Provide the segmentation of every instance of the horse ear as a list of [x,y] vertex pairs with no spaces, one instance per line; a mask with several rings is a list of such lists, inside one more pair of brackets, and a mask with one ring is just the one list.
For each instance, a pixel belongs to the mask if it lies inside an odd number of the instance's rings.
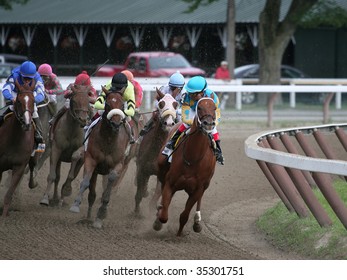
[[[156,87],[157,96],[157,100],[159,100],[163,98],[165,95],[165,94]],[[159,96],[159,99],[158,98]]]
[[109,90],[108,90],[103,86],[101,86],[103,93],[104,91],[106,95],[109,94]]

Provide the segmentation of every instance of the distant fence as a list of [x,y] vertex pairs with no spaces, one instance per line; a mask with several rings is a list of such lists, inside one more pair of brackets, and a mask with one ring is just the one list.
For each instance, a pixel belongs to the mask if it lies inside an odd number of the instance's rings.
[[[235,110],[242,110],[242,92],[261,92],[265,93],[286,92],[290,92],[290,107],[295,108],[295,97],[296,93],[303,92],[336,93],[336,108],[341,109],[341,94],[347,92],[347,79],[282,79],[282,85],[255,85],[259,81],[256,79],[237,79],[229,81],[207,78],[207,83],[211,89],[217,92],[223,92],[231,94],[235,94]],[[152,102],[154,98],[155,88],[164,85],[168,82],[168,78],[137,78],[137,79],[144,89],[144,109],[148,110],[152,109]],[[97,90],[101,90],[101,85],[104,85],[110,81],[111,77],[92,77],[92,83]],[[59,77],[63,87],[66,88],[70,83],[74,82],[75,77],[67,77],[63,76]],[[324,123],[328,117],[329,104],[323,104]],[[2,99],[0,99],[0,106],[3,107],[4,103]],[[4,80],[0,81],[0,86],[2,87]],[[186,78],[186,83],[189,81]]]
[[[313,188],[317,186],[342,224],[347,230],[347,208],[334,189],[331,174],[339,175],[346,180],[347,176],[347,161],[342,159],[347,157],[345,152],[337,154],[330,146],[334,139],[340,143],[343,150],[347,152],[347,123],[306,127],[299,127],[263,132],[250,136],[245,142],[245,152],[248,157],[255,160],[274,189],[289,211],[296,212],[299,217],[307,217],[310,211],[322,227],[330,226],[333,223],[313,192]],[[319,154],[323,154],[326,158],[321,158]]]

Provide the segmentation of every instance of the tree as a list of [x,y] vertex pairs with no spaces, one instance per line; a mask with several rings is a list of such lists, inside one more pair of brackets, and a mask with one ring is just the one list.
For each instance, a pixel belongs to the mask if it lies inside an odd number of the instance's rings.
[[[226,25],[227,31],[227,44],[225,56],[227,61],[228,61],[228,65],[231,76],[232,79],[234,74],[233,68],[234,70],[235,66],[235,0],[228,0],[227,9],[227,21]],[[190,4],[186,12],[190,13],[197,9],[200,5],[205,6],[220,0],[181,0]]]
[[[264,8],[259,17],[259,62],[260,66],[259,73],[259,83],[262,84],[275,85],[280,84],[281,74],[280,69],[283,55],[286,48],[298,25],[303,17],[319,0],[293,0],[287,13],[284,19],[280,22],[280,14],[281,0],[267,0]],[[272,114],[274,101],[279,94],[275,93],[269,95],[264,93],[259,95],[259,101],[264,104],[264,100],[267,100],[268,112],[268,126],[272,126]]]
[[27,3],[30,0],[0,0],[0,8],[2,8],[6,10],[12,10],[12,5],[15,4],[19,4],[23,5]]

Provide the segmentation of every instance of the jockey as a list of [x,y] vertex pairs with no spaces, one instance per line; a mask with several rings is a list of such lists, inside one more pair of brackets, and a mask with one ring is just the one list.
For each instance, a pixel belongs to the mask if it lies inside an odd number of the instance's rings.
[[[134,88],[135,98],[135,110],[139,108],[142,104],[143,96],[143,90],[140,84],[134,78],[133,73],[128,70],[123,70],[121,73],[125,74],[128,80],[129,81],[130,81]],[[126,87],[126,91],[131,91],[131,86]]]
[[57,75],[52,72],[52,67],[48,64],[43,64],[39,66],[38,71],[44,83],[45,91],[45,92],[48,96],[49,101],[49,105],[48,107],[52,115],[56,114],[57,108],[57,101],[56,96],[64,93],[64,91],[60,82],[57,76]]
[[[171,94],[180,105],[181,103],[182,96],[181,92],[183,88],[185,83],[184,77],[178,70],[177,72],[171,75],[168,84],[160,87],[159,90],[164,94]],[[153,125],[153,118],[151,118],[140,132],[139,136],[142,137],[149,132]],[[175,121],[179,122],[181,118],[181,110],[179,107],[177,110],[177,120]],[[156,101],[155,105],[157,108],[158,101]]]
[[17,94],[17,89],[15,84],[16,80],[20,85],[27,83],[34,83],[35,87],[33,93],[35,98],[35,102],[33,116],[33,120],[36,126],[35,133],[35,141],[37,145],[36,152],[44,152],[45,146],[42,135],[42,126],[39,117],[36,104],[37,104],[43,101],[45,97],[44,92],[45,91],[43,82],[40,75],[36,70],[36,66],[33,62],[29,61],[24,61],[21,65],[14,69],[11,74],[7,79],[2,89],[2,93],[7,105],[10,105],[4,113],[0,118],[0,125],[3,123],[5,115],[13,110],[13,102],[15,101]]
[[[125,115],[131,119],[135,114],[135,98],[134,87],[132,83],[128,80],[126,75],[122,73],[116,73],[113,77],[111,81],[105,86],[106,90],[110,90],[114,92],[118,92],[122,94],[123,99],[126,103],[124,111]],[[106,95],[102,90],[94,105],[94,108],[100,111],[104,111]],[[127,119],[124,123],[130,138],[130,144],[134,144],[135,142],[131,126]],[[97,118],[103,113],[97,112],[93,118],[94,121]]]
[[[177,130],[170,139],[166,145],[163,154],[169,156],[174,149],[175,144],[181,134],[190,127],[194,120],[197,101],[203,97],[208,97],[213,99],[215,103],[216,107],[216,124],[220,119],[220,115],[219,100],[216,94],[211,90],[207,88],[207,83],[205,79],[201,76],[195,76],[190,79],[187,84],[185,88],[186,92],[182,98],[182,117],[183,123],[179,126]],[[214,140],[216,144],[215,153],[217,162],[224,166],[224,158],[221,151],[219,134],[217,131],[216,126],[212,132],[213,141]]]
[[57,114],[53,116],[53,117],[50,121],[51,126],[57,120],[69,109],[70,105],[70,99],[72,92],[71,88],[75,85],[90,86],[91,88],[88,94],[91,98],[90,103],[93,104],[95,103],[97,97],[97,93],[94,87],[92,86],[90,78],[86,71],[82,71],[79,75],[76,76],[75,81],[75,82],[68,85],[67,89],[63,92],[64,96],[66,99],[63,107],[59,110]]

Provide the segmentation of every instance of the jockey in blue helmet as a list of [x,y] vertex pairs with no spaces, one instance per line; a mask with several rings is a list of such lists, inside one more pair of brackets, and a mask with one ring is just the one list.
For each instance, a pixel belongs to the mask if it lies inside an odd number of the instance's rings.
[[[169,155],[173,152],[174,146],[180,135],[192,125],[195,116],[195,112],[198,100],[203,97],[207,97],[211,98],[214,102],[216,106],[216,123],[220,122],[220,109],[218,95],[207,87],[207,82],[205,78],[201,76],[195,76],[190,79],[185,87],[185,93],[182,99],[182,119],[183,123],[179,126],[177,130],[170,139],[166,145],[166,146],[162,154]],[[215,153],[217,162],[224,165],[224,157],[223,157],[220,145],[220,138],[216,128],[216,126],[211,133],[214,140],[216,144],[216,148]]]
[[5,115],[13,110],[13,103],[17,95],[16,81],[21,85],[34,83],[35,87],[33,92],[35,100],[35,103],[33,116],[33,120],[36,126],[35,135],[35,140],[37,144],[36,152],[43,152],[45,149],[45,145],[43,142],[42,131],[42,127],[37,110],[37,104],[43,101],[45,97],[44,91],[45,91],[44,85],[40,74],[36,71],[36,67],[34,63],[30,61],[24,61],[21,65],[14,69],[12,71],[11,75],[7,79],[2,89],[2,93],[5,100],[7,106],[9,106],[0,118],[0,125],[3,123]]
[[[181,104],[181,99],[182,97],[181,92],[184,86],[185,82],[184,76],[178,71],[177,72],[173,74],[170,76],[168,84],[165,85],[160,87],[159,90],[164,94],[169,94],[173,96],[178,103],[179,104]],[[139,136],[139,142],[143,136],[149,132],[153,125],[153,118],[151,118],[140,132]],[[177,117],[176,122],[180,121],[181,112],[180,105],[177,109]],[[158,101],[156,101],[156,105],[154,106],[157,106]]]

